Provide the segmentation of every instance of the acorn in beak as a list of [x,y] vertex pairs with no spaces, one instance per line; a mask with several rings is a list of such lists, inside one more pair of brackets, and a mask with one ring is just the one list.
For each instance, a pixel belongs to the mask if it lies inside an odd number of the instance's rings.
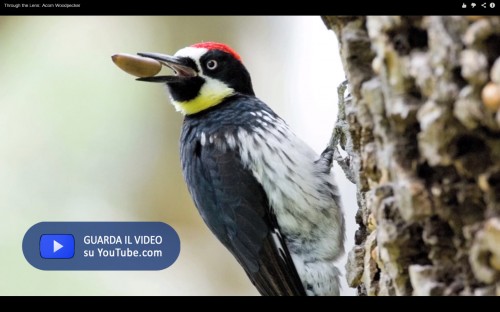
[[[138,53],[138,56],[123,53],[119,53],[112,56],[113,62],[120,68],[126,72],[137,77],[138,81],[156,82],[163,83],[173,83],[181,81],[185,79],[197,76],[197,70],[196,65],[192,59],[185,57],[178,57],[155,53]],[[164,65],[170,68],[174,71],[174,75],[170,75],[154,76],[160,72],[162,65]]]

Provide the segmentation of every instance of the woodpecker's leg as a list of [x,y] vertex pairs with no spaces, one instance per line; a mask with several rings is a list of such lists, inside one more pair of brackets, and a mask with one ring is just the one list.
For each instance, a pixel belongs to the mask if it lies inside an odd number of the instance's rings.
[[350,150],[352,146],[352,143],[350,139],[348,124],[346,118],[345,108],[346,102],[351,101],[350,95],[345,96],[345,92],[349,81],[346,80],[340,84],[337,89],[338,95],[338,114],[336,123],[327,148],[322,154],[322,158],[327,151],[331,151],[333,160],[337,162],[344,172],[348,180],[355,184],[355,176],[353,172],[349,155],[342,157],[338,148],[339,143],[343,150]]

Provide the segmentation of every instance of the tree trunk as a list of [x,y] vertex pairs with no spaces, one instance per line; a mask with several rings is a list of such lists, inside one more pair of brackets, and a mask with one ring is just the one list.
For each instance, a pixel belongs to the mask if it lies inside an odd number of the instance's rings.
[[356,219],[359,226],[346,268],[348,284],[357,288],[360,295],[500,295],[500,112],[500,17],[440,17],[436,16],[414,17],[382,16],[323,17],[325,24],[337,34],[343,64],[349,83],[352,100],[345,103],[345,113],[338,116],[346,125],[341,142],[348,153],[351,172],[356,183],[359,208]]

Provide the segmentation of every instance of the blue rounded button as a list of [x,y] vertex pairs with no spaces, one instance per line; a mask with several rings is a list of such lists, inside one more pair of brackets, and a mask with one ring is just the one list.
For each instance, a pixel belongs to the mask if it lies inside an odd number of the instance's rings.
[[68,259],[73,258],[75,248],[74,239],[73,235],[69,234],[60,234],[56,235],[50,234],[43,234],[40,239],[40,245],[39,245],[41,257],[47,259]]
[[180,240],[178,235],[172,227],[162,222],[41,222],[31,227],[24,236],[22,247],[25,258],[33,266],[42,270],[163,270],[173,264],[180,254]]

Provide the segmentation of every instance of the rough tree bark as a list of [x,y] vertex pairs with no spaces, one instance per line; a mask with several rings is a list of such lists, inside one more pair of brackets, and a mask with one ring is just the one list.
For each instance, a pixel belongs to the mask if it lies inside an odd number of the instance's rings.
[[[500,102],[500,49],[500,17],[440,17],[436,16],[414,17],[382,16],[337,17],[324,16],[324,23],[337,34],[343,64],[353,101],[346,101],[344,114],[339,115],[342,148],[348,152],[350,168],[356,184],[359,208],[356,219],[359,226],[346,268],[348,284],[357,288],[360,295],[500,295],[500,113],[496,110]],[[484,87],[493,82],[493,92],[482,94]]]

